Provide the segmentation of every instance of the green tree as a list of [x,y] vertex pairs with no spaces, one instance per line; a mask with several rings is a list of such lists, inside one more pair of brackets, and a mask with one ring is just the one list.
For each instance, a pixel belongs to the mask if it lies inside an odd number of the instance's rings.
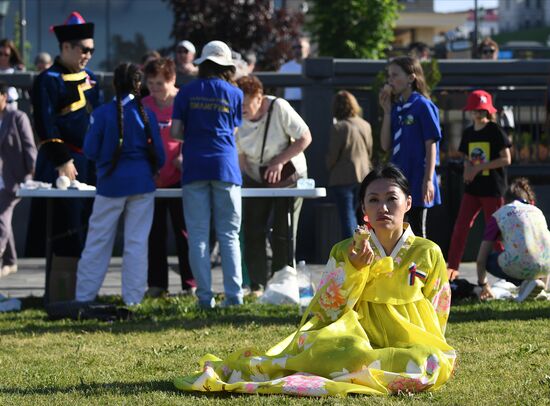
[[356,58],[379,59],[385,56],[385,52],[395,36],[393,31],[400,7],[397,0],[311,0],[309,14],[311,18],[307,26],[319,47],[319,54],[323,56],[330,56],[338,58]]
[[259,66],[264,69],[271,70],[277,69],[281,63],[292,57],[291,46],[293,38],[299,36],[303,22],[303,13],[291,13],[284,9],[274,10],[270,0],[226,0],[222,1],[214,0],[165,0],[173,10],[174,20],[171,37],[178,41],[186,39],[194,43],[199,51],[208,42],[212,40],[223,40],[234,50],[241,53],[253,51],[257,54]]

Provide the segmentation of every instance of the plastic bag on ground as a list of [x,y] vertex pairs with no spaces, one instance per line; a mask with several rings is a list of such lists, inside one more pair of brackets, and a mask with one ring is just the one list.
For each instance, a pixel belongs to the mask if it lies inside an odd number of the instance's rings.
[[299,289],[296,270],[289,266],[285,266],[284,268],[274,273],[272,278],[268,282],[263,294],[258,301],[259,303],[280,305],[285,304],[299,304],[300,300],[299,293]]

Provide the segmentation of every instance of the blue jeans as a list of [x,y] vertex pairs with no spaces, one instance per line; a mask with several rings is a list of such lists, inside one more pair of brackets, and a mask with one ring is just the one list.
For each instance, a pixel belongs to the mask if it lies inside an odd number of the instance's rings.
[[501,254],[498,252],[494,252],[489,255],[487,259],[486,268],[487,272],[496,277],[500,279],[503,279],[514,284],[514,285],[518,286],[524,281],[517,279],[513,278],[506,274],[502,269],[498,263],[498,256]]
[[182,192],[185,220],[187,227],[189,243],[189,260],[194,278],[197,284],[196,294],[199,301],[199,306],[206,308],[211,308],[215,306],[214,296],[211,285],[212,280],[209,248],[210,242],[210,226],[211,216],[213,216],[214,226],[220,247],[225,295],[225,303],[229,305],[243,304],[241,257],[239,237],[241,221],[241,187],[234,184],[218,181],[196,181],[182,186]]
[[357,184],[350,185],[339,185],[330,187],[336,203],[339,215],[343,240],[352,236],[357,225],[356,210],[356,204],[359,185]]

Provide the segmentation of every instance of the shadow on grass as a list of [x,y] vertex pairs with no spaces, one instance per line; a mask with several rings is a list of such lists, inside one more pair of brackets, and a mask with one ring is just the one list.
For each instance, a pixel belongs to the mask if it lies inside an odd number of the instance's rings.
[[[260,305],[250,302],[240,307],[207,311],[197,309],[193,299],[188,297],[174,297],[166,299],[147,300],[135,310],[135,319],[128,321],[104,322],[93,320],[76,321],[68,319],[49,321],[38,298],[33,298],[24,304],[24,312],[0,315],[0,335],[23,334],[37,335],[52,333],[71,332],[79,334],[83,331],[92,332],[104,331],[113,334],[122,334],[179,329],[195,330],[217,326],[227,326],[242,327],[275,325],[298,326],[300,319],[296,306],[276,306]],[[495,320],[521,320],[546,319],[550,318],[550,301],[518,303],[503,301],[495,301],[484,303],[477,301],[465,301],[452,305],[449,323],[481,322]],[[107,303],[121,304],[116,297],[105,297],[101,299]]]
[[[0,335],[21,334],[30,334],[35,335],[68,332],[79,333],[83,331],[92,332],[104,331],[113,334],[121,334],[179,329],[191,330],[221,326],[241,326],[298,325],[300,319],[297,306],[271,306],[248,303],[242,306],[208,311],[198,309],[192,298],[175,298],[148,300],[134,310],[134,316],[131,320],[125,321],[107,322],[95,320],[76,320],[66,319],[51,321],[43,309],[42,302],[37,302],[36,298],[23,303],[24,312],[4,314],[0,316]],[[103,297],[102,302],[123,305],[114,297]]]
[[[68,394],[86,396],[103,396],[107,395],[126,396],[135,396],[139,394],[146,393],[160,392],[188,398],[193,397],[225,399],[236,398],[250,398],[250,394],[234,392],[192,392],[177,390],[172,381],[163,381],[133,382],[85,383],[69,386],[49,386],[34,388],[12,388],[0,387],[0,395],[11,396],[44,396],[62,394]],[[278,396],[276,393],[269,396]],[[285,395],[279,394],[282,398]]]
[[463,301],[451,307],[451,311],[449,321],[451,323],[478,322],[498,320],[530,320],[542,318],[545,319],[550,319],[550,301],[536,302],[538,301],[519,303],[508,301],[495,301],[484,303],[477,301]]
[[80,384],[71,386],[47,386],[36,388],[12,388],[0,387],[0,394],[7,395],[17,395],[21,396],[42,395],[69,394],[81,394],[85,396],[106,394],[123,395],[134,395],[139,393],[160,392],[167,392],[180,393],[174,386],[171,381],[150,381],[148,382],[131,382],[89,383],[81,382]]

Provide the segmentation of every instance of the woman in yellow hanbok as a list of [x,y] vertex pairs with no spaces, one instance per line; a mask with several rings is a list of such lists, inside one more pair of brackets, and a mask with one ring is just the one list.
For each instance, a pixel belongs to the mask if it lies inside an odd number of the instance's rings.
[[[316,294],[297,331],[265,353],[248,348],[235,352],[223,360],[209,354],[201,360],[201,371],[189,376],[175,378],[175,387],[187,391],[214,391],[302,395],[311,396],[342,395],[349,393],[382,394],[436,390],[449,379],[454,367],[456,356],[454,349],[445,341],[444,334],[450,307],[450,292],[445,261],[439,247],[431,241],[415,236],[403,219],[411,204],[407,180],[396,167],[389,165],[373,170],[362,182],[360,194],[363,210],[373,228],[369,238],[355,245],[352,239],[344,240],[333,247],[326,269]],[[306,322],[306,316],[309,312],[314,315]]]

